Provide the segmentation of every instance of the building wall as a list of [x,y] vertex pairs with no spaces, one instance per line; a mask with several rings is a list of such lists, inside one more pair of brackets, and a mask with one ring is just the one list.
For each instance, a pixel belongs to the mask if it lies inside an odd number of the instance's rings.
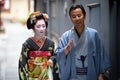
[[44,10],[43,11],[44,5],[43,4],[44,0],[34,0],[35,2],[35,7],[34,5],[35,9],[33,10],[38,11],[39,11],[43,12]]
[[[11,12],[12,16],[15,15],[19,18],[19,19],[22,18],[26,17],[26,16],[28,13],[28,0],[11,0]],[[17,14],[18,15],[16,15],[16,14]]]
[[117,8],[118,6],[118,11],[117,15],[118,13],[117,17],[118,15],[117,22],[117,33],[118,31],[117,38],[117,45],[118,43],[117,48],[117,54],[118,58],[117,56],[118,60],[118,64],[117,62],[118,66],[118,74],[119,80],[120,80],[120,53],[119,55],[120,51],[120,2],[119,0],[118,4]]
[[118,77],[120,80],[120,54],[119,56],[120,52],[120,31],[119,33],[120,27],[119,29],[120,24],[119,26],[120,20],[120,14],[119,16],[120,10],[120,2],[115,0],[111,1],[109,1],[110,16],[110,48],[111,54],[110,55],[111,61],[113,68],[112,73],[111,77],[112,75],[112,80],[118,80]]
[[11,11],[7,12],[2,11],[2,18],[13,20],[15,21],[26,17],[27,16],[29,11],[29,7],[28,0],[9,0],[10,2],[10,10]]

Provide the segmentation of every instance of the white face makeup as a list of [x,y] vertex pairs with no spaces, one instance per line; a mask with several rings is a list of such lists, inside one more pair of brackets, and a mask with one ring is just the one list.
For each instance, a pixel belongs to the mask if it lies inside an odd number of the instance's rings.
[[42,18],[41,20],[37,20],[37,21],[34,27],[35,36],[37,37],[41,37],[45,36],[46,26],[45,22]]

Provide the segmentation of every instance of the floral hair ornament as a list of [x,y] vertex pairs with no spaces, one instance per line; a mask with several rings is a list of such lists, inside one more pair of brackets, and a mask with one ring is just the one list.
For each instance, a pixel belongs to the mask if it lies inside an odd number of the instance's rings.
[[48,16],[46,13],[40,13],[40,11],[35,11],[34,13],[33,11],[27,21],[27,25],[28,29],[32,29],[30,28],[34,27],[35,23],[36,25],[37,20],[42,19],[46,20],[45,21],[46,27],[48,25],[48,21],[47,23],[49,17]]
[[40,13],[40,11],[35,11],[37,12],[33,12],[32,15],[36,15]]
[[46,21],[47,19],[48,21],[49,17],[48,14],[44,13],[43,14],[43,15]]
[[41,13],[38,11],[35,12],[34,11],[31,15],[31,24],[34,23],[36,23],[36,15]]

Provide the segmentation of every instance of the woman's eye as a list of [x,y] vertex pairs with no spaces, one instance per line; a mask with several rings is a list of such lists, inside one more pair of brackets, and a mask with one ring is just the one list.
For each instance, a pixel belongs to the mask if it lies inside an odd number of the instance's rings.
[[40,25],[37,25],[37,28],[40,28]]
[[42,25],[43,28],[47,26],[43,25]]

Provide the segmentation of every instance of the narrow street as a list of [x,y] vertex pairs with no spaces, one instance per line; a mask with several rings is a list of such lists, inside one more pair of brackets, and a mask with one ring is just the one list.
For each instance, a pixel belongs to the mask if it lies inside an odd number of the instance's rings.
[[3,26],[5,27],[6,32],[1,34],[0,32],[0,80],[19,80],[18,77],[18,63],[19,57],[21,50],[22,44],[29,36],[33,34],[31,30],[27,30],[26,26],[24,26],[18,23],[10,23],[9,21],[5,21]]

